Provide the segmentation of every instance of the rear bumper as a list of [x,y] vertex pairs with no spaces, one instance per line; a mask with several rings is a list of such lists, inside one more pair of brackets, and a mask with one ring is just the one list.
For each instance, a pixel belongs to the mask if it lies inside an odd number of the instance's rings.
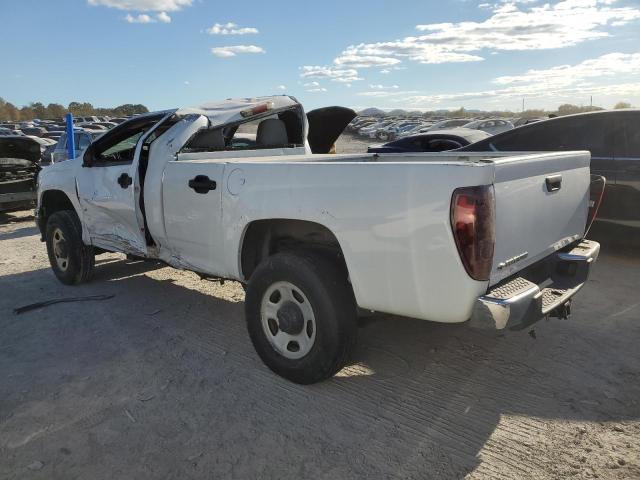
[[525,270],[493,287],[484,295],[477,299],[470,321],[470,326],[479,328],[520,330],[547,316],[566,318],[570,312],[571,297],[587,282],[591,266],[597,259],[600,249],[599,243],[588,240],[584,240],[569,250],[557,252]]

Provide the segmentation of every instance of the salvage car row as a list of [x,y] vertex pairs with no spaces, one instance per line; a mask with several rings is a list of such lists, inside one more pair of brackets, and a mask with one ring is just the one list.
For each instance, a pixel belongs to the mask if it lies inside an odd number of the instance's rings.
[[[8,122],[0,123],[0,212],[31,208],[35,205],[38,174],[41,168],[68,159],[68,141],[64,121],[44,120],[36,120],[27,122]],[[97,138],[127,118],[111,119],[107,117],[74,117],[74,138],[75,150],[79,152],[84,150]]]
[[461,127],[484,132],[491,135],[503,132],[528,123],[532,123],[540,119],[519,118],[515,119],[487,118],[478,119],[462,118],[444,119],[440,117],[432,117],[428,118],[412,116],[408,117],[384,116],[386,117],[360,116],[349,125],[348,131],[367,138],[387,141],[427,132],[435,132],[441,130],[448,130]]

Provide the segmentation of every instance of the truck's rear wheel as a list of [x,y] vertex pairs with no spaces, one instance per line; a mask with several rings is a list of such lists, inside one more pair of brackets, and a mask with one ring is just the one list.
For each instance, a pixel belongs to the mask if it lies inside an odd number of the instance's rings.
[[357,331],[355,302],[351,288],[342,269],[320,255],[279,253],[263,261],[254,272],[248,284],[245,302],[246,318],[250,337],[257,352],[266,365],[276,373],[296,383],[307,384],[318,382],[333,375],[342,368],[354,343]]
[[54,212],[48,219],[46,229],[46,242],[48,255],[51,266],[57,278],[64,284],[71,285],[87,281],[90,277],[94,266],[95,258],[93,248],[84,244],[82,240],[82,229],[80,221],[76,213],[69,210]]

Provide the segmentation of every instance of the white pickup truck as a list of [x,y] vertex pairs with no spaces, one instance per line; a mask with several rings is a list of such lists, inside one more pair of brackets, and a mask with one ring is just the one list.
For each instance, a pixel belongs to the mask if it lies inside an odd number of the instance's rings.
[[447,323],[467,322],[478,327],[521,329],[546,316],[568,316],[571,296],[582,286],[599,251],[599,244],[584,239],[590,199],[590,153],[574,152],[517,155],[474,153],[324,155],[352,116],[337,108],[311,112],[308,117],[294,97],[277,96],[235,100],[138,116],[119,125],[94,142],[77,158],[45,168],[40,175],[36,217],[54,272],[62,283],[75,284],[89,279],[96,254],[107,250],[162,261],[176,268],[194,271],[205,277],[236,280],[246,285],[246,319],[251,340],[263,361],[275,372],[297,383],[312,383],[334,375],[344,364],[356,337],[358,312],[372,311]]

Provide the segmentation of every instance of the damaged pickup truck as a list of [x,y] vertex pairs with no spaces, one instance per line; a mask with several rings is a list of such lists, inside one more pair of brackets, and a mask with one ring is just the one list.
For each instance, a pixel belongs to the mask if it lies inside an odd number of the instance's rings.
[[0,213],[32,208],[36,201],[37,179],[40,168],[40,161],[42,149],[40,143],[30,137],[24,136],[10,135],[12,136],[0,136]]
[[62,283],[74,284],[89,280],[96,252],[104,250],[164,261],[175,268],[191,270],[204,277],[237,280],[246,286],[245,311],[249,334],[258,353],[269,369],[297,383],[313,383],[332,376],[343,366],[356,338],[358,312],[372,311],[447,323],[462,323],[495,329],[521,329],[546,316],[567,317],[572,296],[582,287],[599,252],[599,244],[584,239],[588,218],[590,190],[590,155],[587,151],[518,155],[482,153],[353,154],[335,155],[326,154],[354,112],[336,107],[304,114],[302,107],[292,96],[278,96],[226,101],[188,108],[141,115],[124,122],[95,141],[79,158],[53,165],[41,174],[36,215],[54,273]]

